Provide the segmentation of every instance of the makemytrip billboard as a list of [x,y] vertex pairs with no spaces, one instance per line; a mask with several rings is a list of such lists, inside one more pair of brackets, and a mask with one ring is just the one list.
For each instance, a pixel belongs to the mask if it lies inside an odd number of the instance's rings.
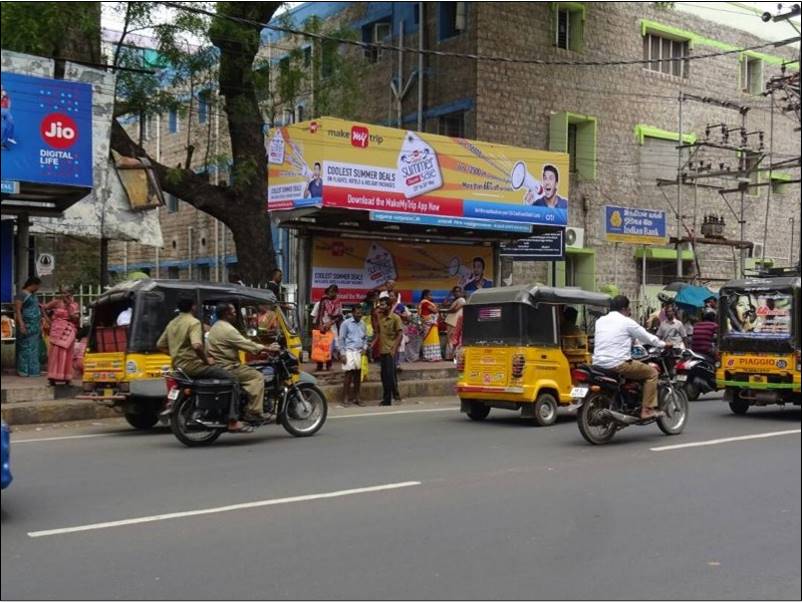
[[511,231],[520,231],[528,225],[566,226],[568,222],[568,155],[358,123],[325,117],[316,120],[268,130],[265,141],[268,164],[268,210],[286,210],[304,206],[334,207],[386,214],[390,213],[451,218],[453,226],[483,220],[488,224],[512,224]]
[[2,84],[2,150],[0,154],[2,165],[2,178],[4,182],[24,182],[92,188],[93,184],[92,99],[92,87],[88,84],[64,80],[58,80],[4,72],[0,77]]
[[313,243],[312,268],[312,301],[319,300],[328,286],[337,284],[340,298],[345,303],[362,302],[367,293],[391,280],[396,282],[395,290],[400,291],[404,303],[417,302],[423,289],[430,289],[436,302],[444,301],[453,287],[459,285],[469,294],[479,288],[488,288],[494,286],[493,277],[492,248],[484,246],[469,246],[427,243],[421,244],[327,237],[315,237]]

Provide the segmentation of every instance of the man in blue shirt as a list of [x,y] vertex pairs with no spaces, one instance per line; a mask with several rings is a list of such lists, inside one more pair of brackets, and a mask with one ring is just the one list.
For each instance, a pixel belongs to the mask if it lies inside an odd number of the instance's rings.
[[313,177],[310,181],[304,198],[322,198],[323,194],[323,183],[321,175],[321,165],[319,162],[315,162],[313,168]]
[[[360,398],[362,355],[367,350],[367,333],[366,326],[362,319],[363,311],[361,305],[354,305],[351,314],[342,324],[339,331],[338,347],[340,351],[344,374],[343,406],[348,406],[353,403],[359,406],[365,405]],[[350,395],[353,388],[353,397]]]

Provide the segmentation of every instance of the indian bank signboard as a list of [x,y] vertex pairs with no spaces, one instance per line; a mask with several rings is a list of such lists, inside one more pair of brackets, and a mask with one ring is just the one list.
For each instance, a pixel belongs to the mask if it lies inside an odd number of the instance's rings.
[[2,87],[2,177],[4,181],[83,187],[90,189],[93,185],[92,102],[92,89],[90,85],[71,81],[50,79],[5,72],[1,75]]
[[358,123],[323,117],[317,120],[269,130],[264,141],[268,162],[268,210],[285,210],[311,205],[368,211],[377,216],[391,214],[448,218],[492,225],[494,229],[505,229],[503,224],[512,224],[508,230],[525,233],[530,224],[563,227],[568,224],[568,155]]

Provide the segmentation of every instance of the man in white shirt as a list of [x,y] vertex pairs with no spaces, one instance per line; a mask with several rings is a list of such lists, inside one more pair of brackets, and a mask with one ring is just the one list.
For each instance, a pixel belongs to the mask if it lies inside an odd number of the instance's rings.
[[664,348],[666,344],[657,337],[649,333],[630,317],[629,298],[620,294],[611,300],[610,312],[596,321],[594,348],[592,364],[619,374],[628,380],[643,381],[641,419],[655,418],[663,415],[657,408],[657,389],[658,373],[654,368],[644,363],[631,360],[632,339],[637,339],[642,343]]
[[132,309],[130,306],[121,311],[118,315],[116,319],[116,326],[130,326],[131,321],[132,317]]

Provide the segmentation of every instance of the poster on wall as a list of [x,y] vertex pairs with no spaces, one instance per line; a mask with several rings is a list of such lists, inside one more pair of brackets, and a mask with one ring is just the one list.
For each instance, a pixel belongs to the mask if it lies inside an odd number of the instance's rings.
[[265,136],[265,148],[268,164],[268,211],[290,210],[314,201],[321,206],[376,212],[492,221],[498,223],[549,225],[564,227],[568,222],[568,155],[403,130],[323,117],[316,120],[268,130]]
[[793,298],[792,294],[773,291],[744,291],[738,294],[733,294],[721,300],[727,316],[727,336],[750,338],[789,338],[793,331]]
[[346,303],[362,302],[369,291],[380,287],[390,280],[396,281],[395,289],[400,291],[404,302],[418,302],[423,289],[431,289],[435,302],[444,302],[454,286],[461,286],[469,294],[475,290],[494,286],[492,251],[491,247],[438,244],[418,244],[373,240],[315,237],[313,244],[311,293],[313,302],[319,300],[327,287],[334,283],[338,286],[340,299]]
[[88,84],[64,80],[58,80],[4,72],[1,77],[2,87],[2,148],[0,152],[3,181],[73,186],[89,188],[93,187],[92,94],[92,87]]

